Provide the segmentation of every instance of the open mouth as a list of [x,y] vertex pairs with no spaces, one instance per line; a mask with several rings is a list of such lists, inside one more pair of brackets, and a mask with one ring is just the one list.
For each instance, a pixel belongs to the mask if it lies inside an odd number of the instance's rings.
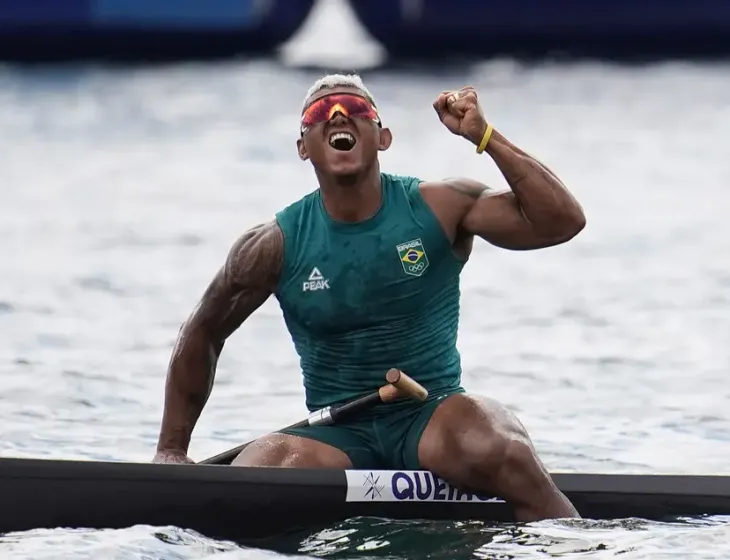
[[339,132],[337,133],[333,133],[329,138],[329,142],[330,146],[337,150],[342,151],[348,151],[352,149],[356,144],[356,140],[353,135],[347,132]]

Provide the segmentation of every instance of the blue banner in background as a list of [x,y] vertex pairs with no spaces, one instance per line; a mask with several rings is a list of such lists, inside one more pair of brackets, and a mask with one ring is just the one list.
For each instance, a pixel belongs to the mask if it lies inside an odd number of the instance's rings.
[[730,0],[482,0],[348,0],[359,19],[372,36],[381,42],[393,57],[403,56],[421,58],[450,54],[470,56],[511,55],[527,51],[539,53],[592,51],[608,56],[618,53],[643,52],[669,56],[704,51],[730,52]]
[[291,37],[302,25],[313,7],[314,0],[0,0],[0,61],[61,61],[82,59],[143,61],[160,60],[183,60],[237,56],[243,54],[270,54]]
[[144,27],[198,29],[233,29],[250,27],[259,24],[263,14],[267,14],[272,8],[273,0],[95,0],[91,0],[91,19],[94,24]]
[[730,24],[730,0],[613,0],[609,1],[565,0],[348,0],[356,13],[373,28],[392,29],[402,27],[414,30],[440,32],[464,32],[479,33],[485,41],[489,39],[487,34],[495,32],[502,33],[514,31],[552,32],[583,30],[593,32],[645,31],[695,28],[700,25]]
[[[730,0],[442,0],[340,0],[351,4],[360,22],[387,51],[392,61],[411,58],[433,60],[443,57],[465,57],[578,55],[612,59],[639,57],[713,56],[730,54]],[[123,58],[127,59],[220,57],[251,53],[270,53],[293,36],[307,18],[315,0],[0,0],[0,60],[57,60],[83,58]]]
[[88,22],[90,10],[89,6],[91,0],[0,0],[0,28],[22,26],[77,25]]

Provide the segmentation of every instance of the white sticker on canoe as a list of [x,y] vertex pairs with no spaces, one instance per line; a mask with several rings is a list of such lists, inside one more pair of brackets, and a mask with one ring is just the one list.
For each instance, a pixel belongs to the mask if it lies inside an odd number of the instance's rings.
[[384,471],[346,470],[347,486],[346,502],[394,502],[411,501],[504,503],[504,500],[461,491],[437,476],[427,471]]

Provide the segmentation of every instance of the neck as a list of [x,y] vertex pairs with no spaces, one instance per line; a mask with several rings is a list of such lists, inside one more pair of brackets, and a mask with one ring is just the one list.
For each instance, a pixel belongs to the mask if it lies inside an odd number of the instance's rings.
[[327,212],[332,219],[339,222],[359,222],[364,221],[373,216],[380,208],[382,197],[381,179],[379,166],[375,164],[361,175],[350,177],[337,177],[327,176],[317,173],[323,203]]

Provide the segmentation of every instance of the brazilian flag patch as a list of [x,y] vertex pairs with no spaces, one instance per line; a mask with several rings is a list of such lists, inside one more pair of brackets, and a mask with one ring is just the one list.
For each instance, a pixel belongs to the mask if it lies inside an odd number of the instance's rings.
[[405,273],[412,276],[422,276],[429,266],[429,261],[424,247],[420,238],[400,244],[396,248],[401,264]]

